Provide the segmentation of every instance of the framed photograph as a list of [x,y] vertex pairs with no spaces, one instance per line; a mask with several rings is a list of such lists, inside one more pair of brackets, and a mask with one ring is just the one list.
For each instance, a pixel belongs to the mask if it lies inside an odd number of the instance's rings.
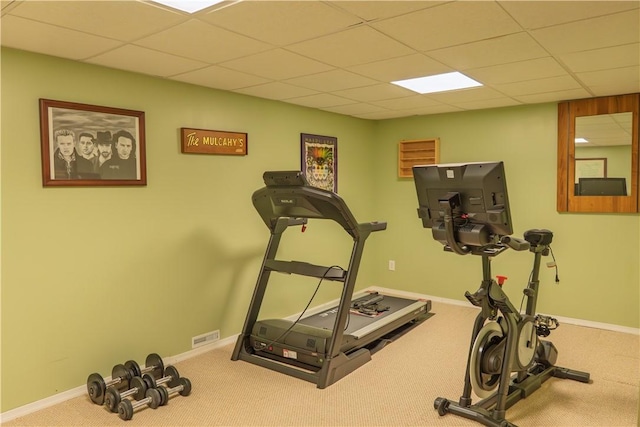
[[575,158],[575,183],[577,184],[580,178],[607,178],[607,158]]
[[131,110],[44,99],[40,99],[40,127],[42,151],[42,173],[44,186],[105,186],[146,185],[145,119],[144,112]]
[[337,173],[337,138],[335,137],[301,133],[301,170],[310,185],[337,193],[338,174]]

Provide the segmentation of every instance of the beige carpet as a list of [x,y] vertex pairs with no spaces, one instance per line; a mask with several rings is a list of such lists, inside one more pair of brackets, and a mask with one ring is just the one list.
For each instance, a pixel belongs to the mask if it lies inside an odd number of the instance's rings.
[[[192,381],[193,391],[190,397],[174,396],[167,405],[154,410],[147,408],[137,411],[132,420],[125,422],[83,396],[3,424],[7,426],[95,426],[118,425],[141,426],[470,426],[479,424],[451,414],[439,417],[432,403],[439,396],[457,400],[461,394],[472,323],[477,311],[473,308],[434,303],[432,311],[435,315],[401,338],[375,354],[372,361],[324,390],[317,389],[314,384],[244,362],[230,360],[232,346],[226,346],[176,364],[180,373]],[[544,383],[542,388],[507,411],[507,419],[520,426],[637,426],[640,376],[640,336],[563,324],[550,337],[559,351],[558,366],[590,372],[592,380],[591,384],[553,378]]]

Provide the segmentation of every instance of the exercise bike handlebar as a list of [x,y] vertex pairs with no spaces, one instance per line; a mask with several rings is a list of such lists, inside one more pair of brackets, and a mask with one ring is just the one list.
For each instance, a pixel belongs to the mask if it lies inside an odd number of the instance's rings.
[[524,251],[530,249],[530,244],[528,241],[510,236],[502,236],[499,242],[506,245],[510,248],[517,251]]

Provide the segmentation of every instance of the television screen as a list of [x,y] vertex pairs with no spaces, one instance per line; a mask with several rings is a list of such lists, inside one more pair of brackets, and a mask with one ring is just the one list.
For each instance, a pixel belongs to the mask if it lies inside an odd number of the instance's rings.
[[579,178],[577,195],[586,196],[627,196],[626,183],[626,178]]
[[418,213],[425,228],[432,228],[433,238],[446,245],[445,218],[447,211],[451,212],[456,240],[462,244],[480,247],[494,242],[501,236],[509,235],[513,232],[511,220],[503,162],[480,162],[476,163],[413,166],[414,180],[419,204]]

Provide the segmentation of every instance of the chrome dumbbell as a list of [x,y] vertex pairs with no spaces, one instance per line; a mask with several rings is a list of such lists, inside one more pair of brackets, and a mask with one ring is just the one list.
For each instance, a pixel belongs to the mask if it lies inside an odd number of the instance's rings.
[[161,378],[164,374],[164,364],[162,359],[159,355],[155,353],[150,353],[146,358],[145,363],[145,367],[141,369],[136,361],[132,360],[125,362],[124,366],[129,369],[132,373],[132,377],[142,377],[146,373],[150,374],[156,378]]
[[87,390],[91,399],[95,404],[102,405],[105,399],[105,393],[108,387],[114,387],[118,390],[125,390],[129,388],[129,382],[133,376],[130,370],[125,365],[120,364],[113,366],[112,373],[112,379],[106,382],[101,375],[97,373],[90,374],[87,381]]
[[187,378],[182,377],[177,380],[177,384],[175,387],[167,388],[161,386],[158,389],[161,398],[160,405],[167,405],[169,398],[172,394],[178,393],[182,396],[188,396],[191,392],[191,381]]
[[120,418],[124,420],[128,420],[132,419],[135,409],[147,405],[152,409],[156,409],[160,404],[161,398],[160,394],[157,389],[148,389],[145,394],[145,398],[134,401],[127,399],[122,401],[118,404],[117,411]]
[[126,397],[131,396],[136,400],[141,400],[145,398],[147,389],[150,389],[146,383],[139,377],[134,377],[130,382],[130,389],[121,392],[117,389],[113,387],[108,388],[105,394],[105,404],[111,412],[118,412],[118,406]]

